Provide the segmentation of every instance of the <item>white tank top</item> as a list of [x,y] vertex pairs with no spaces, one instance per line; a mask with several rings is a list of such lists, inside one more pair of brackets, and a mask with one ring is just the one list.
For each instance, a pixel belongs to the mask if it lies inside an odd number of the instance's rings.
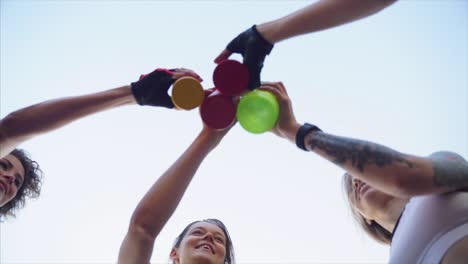
[[468,235],[468,192],[452,192],[454,193],[420,196],[411,198],[404,210],[395,229],[390,250],[390,259],[389,263],[393,264],[412,263],[424,264],[429,263],[440,263],[447,250],[455,243]]

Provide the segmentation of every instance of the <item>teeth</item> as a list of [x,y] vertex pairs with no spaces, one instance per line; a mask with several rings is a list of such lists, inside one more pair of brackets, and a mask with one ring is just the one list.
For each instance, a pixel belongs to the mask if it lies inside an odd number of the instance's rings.
[[211,247],[208,245],[204,244],[200,246],[200,248],[207,249],[211,251],[212,252],[213,251]]

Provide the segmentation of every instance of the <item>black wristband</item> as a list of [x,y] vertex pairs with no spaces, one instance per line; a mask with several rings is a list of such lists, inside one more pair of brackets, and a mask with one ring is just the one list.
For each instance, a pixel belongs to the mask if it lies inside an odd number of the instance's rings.
[[305,151],[308,151],[306,147],[305,148],[305,143],[304,141],[307,134],[314,131],[322,131],[321,129],[314,125],[308,123],[304,123],[299,129],[296,135],[296,143],[297,147]]

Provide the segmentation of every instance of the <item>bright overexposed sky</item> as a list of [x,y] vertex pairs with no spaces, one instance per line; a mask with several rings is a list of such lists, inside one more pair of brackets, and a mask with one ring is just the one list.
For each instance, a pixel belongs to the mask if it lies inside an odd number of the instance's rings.
[[[350,24],[278,43],[266,60],[262,80],[283,82],[288,90],[298,121],[316,124],[328,133],[377,142],[403,152],[424,156],[439,150],[455,151],[468,159],[468,2],[454,0],[409,0],[398,2],[374,16]],[[95,92],[128,84],[158,67],[185,67],[195,69],[204,79],[203,88],[212,88],[213,60],[232,38],[253,24],[271,20],[307,5],[310,1],[31,1],[2,0],[0,14],[0,116],[4,117],[14,110],[49,99]],[[41,198],[29,202],[16,218],[0,224],[0,263],[114,263],[133,210],[148,188],[178,157],[202,128],[198,111],[178,111],[134,105],[120,108],[82,119],[64,128],[33,139],[21,145],[40,163],[45,175]],[[314,154],[301,151],[292,144],[269,133],[253,136],[238,126],[233,128],[216,150],[209,155],[198,171],[178,208],[156,241],[152,263],[167,263],[172,242],[187,223],[198,219],[218,217],[226,224],[232,236],[238,263],[386,263],[390,249],[371,241],[352,221],[341,185],[342,170]]]

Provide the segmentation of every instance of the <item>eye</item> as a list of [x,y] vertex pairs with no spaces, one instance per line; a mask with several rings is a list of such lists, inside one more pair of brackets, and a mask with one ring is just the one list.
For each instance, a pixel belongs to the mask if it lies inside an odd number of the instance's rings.
[[203,234],[201,230],[196,230],[191,233],[194,235],[202,235]]
[[6,170],[6,166],[7,167],[5,163],[2,161],[0,161],[0,167],[4,170]]
[[215,241],[219,243],[224,244],[224,239],[221,237],[215,237]]
[[21,179],[17,177],[14,182],[16,187],[19,188],[20,187],[22,183]]

